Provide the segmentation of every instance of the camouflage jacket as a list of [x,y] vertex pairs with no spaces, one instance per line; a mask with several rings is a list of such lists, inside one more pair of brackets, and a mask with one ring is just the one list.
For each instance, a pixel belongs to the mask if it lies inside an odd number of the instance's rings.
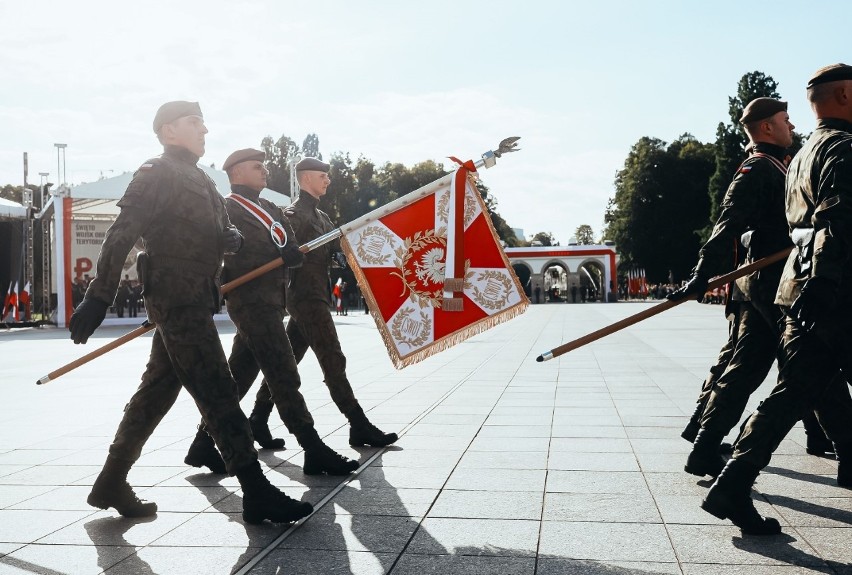
[[150,263],[145,273],[143,295],[150,320],[156,322],[173,308],[183,306],[204,306],[214,312],[219,309],[218,277],[223,256],[223,233],[231,227],[224,201],[217,191],[214,182],[196,165],[198,158],[186,149],[167,145],[162,156],[147,161],[136,173],[118,204],[122,211],[106,233],[97,264],[97,274],[85,295],[109,303],[113,301],[127,254],[141,235]]
[[[783,162],[786,155],[786,149],[771,144],[759,142],[755,144],[751,154],[741,165],[727,190],[722,203],[722,210],[709,239],[699,252],[700,260],[697,268],[705,277],[712,277],[732,270],[735,266],[734,250],[747,249],[746,264],[780,251],[791,244],[784,208],[784,187],[786,168]],[[756,298],[771,303],[774,299],[784,262],[778,262],[736,281],[734,298],[747,301]],[[741,236],[749,231],[749,246],[740,245]]]
[[[243,244],[238,254],[226,255],[223,276],[223,282],[231,281],[280,257],[278,247],[272,240],[270,230],[244,207],[232,199],[226,199],[226,206],[230,220],[239,229],[243,236]],[[236,288],[225,295],[228,310],[230,314],[238,313],[242,307],[266,305],[285,309],[285,268],[281,266]],[[274,220],[279,222],[284,226],[289,242],[299,243],[288,220],[281,209],[270,201],[259,197],[259,192],[245,186],[234,185],[231,189],[233,193],[244,197],[263,208]]]
[[[301,267],[289,270],[289,280],[287,288],[287,309],[296,308],[305,303],[312,302],[320,302],[331,306],[331,285],[329,271],[332,253],[340,250],[339,241],[333,241],[308,252]],[[296,235],[303,244],[331,231],[336,228],[326,213],[318,209],[319,200],[307,193],[302,193],[296,202],[283,211],[292,225]]]
[[791,307],[805,281],[811,277],[824,277],[841,285],[839,293],[845,293],[844,287],[852,281],[852,180],[852,123],[838,119],[819,119],[816,128],[791,164],[786,184],[786,214],[790,229],[798,248],[792,252],[786,263],[777,294],[776,303]]

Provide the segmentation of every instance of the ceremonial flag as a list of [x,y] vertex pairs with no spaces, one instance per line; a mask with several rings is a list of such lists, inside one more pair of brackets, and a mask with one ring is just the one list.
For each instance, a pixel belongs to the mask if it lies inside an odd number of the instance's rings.
[[345,232],[341,240],[348,259],[385,343],[392,361],[397,369],[413,364],[524,312],[530,302],[503,251],[482,199],[473,184],[474,164],[467,162],[455,172],[452,182],[438,187],[434,192],[371,222]]
[[13,288],[11,285],[5,298],[3,311],[1,320],[5,321],[7,314],[12,313],[12,318],[14,322],[18,322],[19,318],[18,305],[18,297],[17,293],[18,289],[18,283],[16,282]]

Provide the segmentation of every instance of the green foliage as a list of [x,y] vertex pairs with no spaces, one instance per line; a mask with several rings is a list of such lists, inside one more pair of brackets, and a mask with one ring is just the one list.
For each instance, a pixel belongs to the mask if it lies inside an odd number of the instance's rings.
[[618,244],[623,264],[644,267],[650,282],[666,281],[670,270],[678,277],[686,275],[693,264],[699,245],[699,237],[693,232],[706,222],[708,210],[707,186],[715,165],[713,146],[699,142],[689,134],[684,134],[670,145],[658,139],[643,137],[632,148],[622,169],[616,174],[615,195],[610,201],[606,214],[607,228],[604,235]]
[[550,232],[542,232],[544,231],[534,234],[530,241],[530,245],[550,246],[554,246],[558,245],[555,236]]
[[591,245],[596,243],[594,238],[594,234],[593,229],[590,225],[584,224],[578,227],[575,231],[575,237],[578,245]]

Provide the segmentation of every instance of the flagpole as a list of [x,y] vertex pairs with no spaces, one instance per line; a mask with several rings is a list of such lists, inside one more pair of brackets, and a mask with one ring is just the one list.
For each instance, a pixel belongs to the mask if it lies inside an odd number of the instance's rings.
[[[566,343],[540,355],[536,358],[537,362],[547,361],[621,330],[634,324],[654,316],[694,298],[688,297],[676,301],[667,300],[648,309],[602,328],[579,338]],[[708,289],[720,287],[737,279],[786,258],[792,250],[792,246],[714,279],[708,283]]]
[[[300,246],[299,250],[305,253],[334,240],[360,226],[372,222],[435,192],[452,181],[454,171],[439,179],[400,197],[350,222]],[[153,329],[156,325],[146,322],[141,326],[110,343],[103,346],[53,371],[37,380],[37,385],[45,384]],[[223,294],[285,264],[281,258],[277,258],[221,286],[219,293]],[[489,168],[496,165],[496,160],[504,154],[519,151],[516,143],[519,137],[509,137],[499,143],[497,150],[490,150],[482,154],[481,158],[473,166]]]

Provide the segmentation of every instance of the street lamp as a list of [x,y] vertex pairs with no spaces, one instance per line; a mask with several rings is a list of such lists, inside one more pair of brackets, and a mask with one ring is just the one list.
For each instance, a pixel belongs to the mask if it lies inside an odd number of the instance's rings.
[[[62,184],[66,184],[65,159],[65,149],[67,148],[67,144],[61,143],[55,143],[54,145],[57,149],[57,179],[61,181]],[[61,168],[60,165],[60,151],[61,153]]]

